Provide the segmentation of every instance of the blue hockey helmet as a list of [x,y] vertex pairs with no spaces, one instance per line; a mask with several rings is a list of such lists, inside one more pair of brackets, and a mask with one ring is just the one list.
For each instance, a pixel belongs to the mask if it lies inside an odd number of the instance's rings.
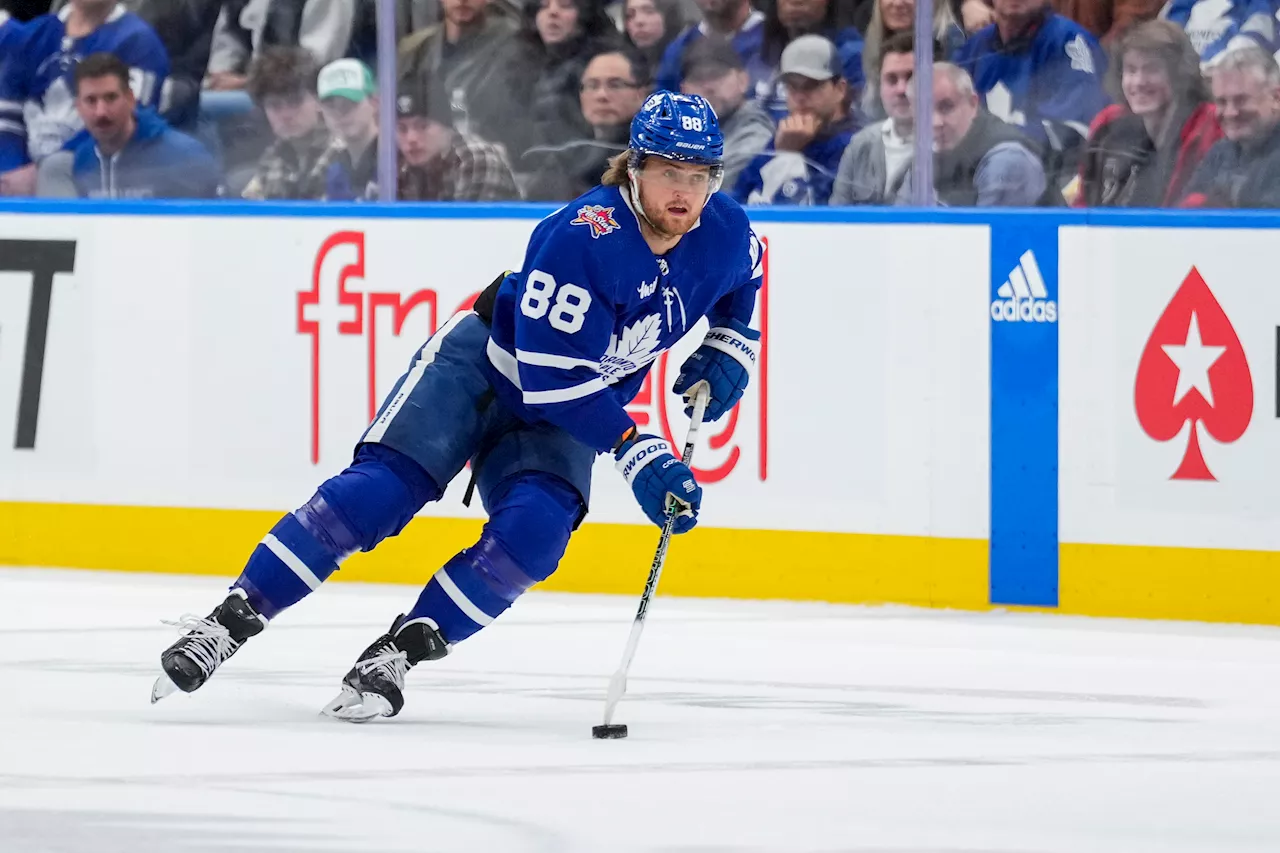
[[631,168],[637,171],[645,156],[656,156],[672,160],[712,166],[713,170],[713,192],[717,189],[722,171],[724,140],[715,111],[706,99],[699,95],[679,94],[661,89],[648,97],[632,121],[630,130]]

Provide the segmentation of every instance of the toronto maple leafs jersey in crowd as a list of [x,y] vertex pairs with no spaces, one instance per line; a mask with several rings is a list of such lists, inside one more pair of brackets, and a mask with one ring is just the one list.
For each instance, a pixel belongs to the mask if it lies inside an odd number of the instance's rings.
[[141,105],[158,107],[161,88],[170,70],[167,54],[155,31],[144,20],[118,5],[101,27],[75,41],[66,36],[65,21],[72,7],[66,6],[56,15],[45,15],[30,21],[0,81],[0,173],[51,155],[83,127],[74,105],[72,72],[82,58],[101,51],[115,54],[130,67],[131,86]]
[[1242,45],[1257,44],[1269,53],[1275,50],[1276,21],[1270,0],[1169,0],[1160,13],[1160,17],[1171,21],[1183,28],[1203,63],[1210,64],[1226,50]]
[[24,31],[22,24],[10,16],[8,12],[0,9],[0,74],[3,73],[5,67],[12,58],[17,49],[20,38]]
[[609,451],[634,423],[623,407],[635,396],[651,363],[706,316],[713,326],[730,319],[750,323],[763,270],[762,244],[757,240],[740,205],[718,192],[711,196],[698,222],[667,255],[656,257],[645,242],[627,191],[600,186],[543,220],[532,233],[521,272],[509,274],[498,289],[487,353],[497,397],[525,420],[552,422],[597,451]]
[[975,87],[990,112],[1005,121],[1023,128],[1027,135],[1039,143],[1066,148],[1087,137],[1090,122],[1110,102],[1102,83],[1107,59],[1098,41],[1078,24],[1062,16],[1049,12],[1030,32],[1006,44],[994,24],[982,29],[959,48],[953,61],[971,74]]

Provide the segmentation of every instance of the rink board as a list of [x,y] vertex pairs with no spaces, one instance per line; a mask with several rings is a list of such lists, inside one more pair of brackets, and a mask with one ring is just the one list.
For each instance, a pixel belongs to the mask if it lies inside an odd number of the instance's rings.
[[[675,543],[662,589],[669,594],[922,604],[949,607],[1040,607],[1075,613],[1280,623],[1277,507],[1274,350],[1280,307],[1266,263],[1280,217],[832,211],[759,211],[754,226],[767,243],[767,281],[755,318],[764,335],[761,373],[736,414],[713,426],[694,463],[707,492],[701,527]],[[484,205],[396,207],[84,203],[0,205],[0,421],[15,430],[0,439],[0,563],[232,575],[268,526],[344,465],[372,410],[427,337],[503,269],[520,267],[524,240],[546,208]],[[589,519],[548,588],[622,593],[639,590],[656,537],[608,460],[601,459]],[[418,582],[477,533],[482,513],[459,503],[465,482],[457,482],[403,534],[345,565],[343,579]],[[680,347],[659,362],[629,410],[643,428],[681,438],[687,423],[668,387],[702,332],[694,326]],[[1164,346],[1190,353],[1185,381]],[[1191,348],[1187,321],[1195,313],[1202,334]],[[1200,453],[1187,463],[1193,427]],[[1204,286],[1184,284],[1195,267]]]

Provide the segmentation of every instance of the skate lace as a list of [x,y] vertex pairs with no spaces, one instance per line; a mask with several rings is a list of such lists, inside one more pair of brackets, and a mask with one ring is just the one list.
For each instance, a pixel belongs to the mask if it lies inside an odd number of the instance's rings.
[[361,674],[376,673],[388,678],[399,688],[403,688],[405,676],[410,668],[405,651],[395,651],[383,652],[367,659],[358,662],[356,666]]
[[233,653],[238,647],[227,628],[218,622],[191,614],[185,614],[176,621],[162,620],[164,624],[188,632],[188,644],[181,650],[196,663],[207,676],[211,675],[218,665]]

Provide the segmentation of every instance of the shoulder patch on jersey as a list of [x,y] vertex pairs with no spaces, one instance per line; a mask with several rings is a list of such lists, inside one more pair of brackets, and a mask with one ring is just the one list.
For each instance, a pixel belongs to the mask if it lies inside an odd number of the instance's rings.
[[1095,74],[1093,56],[1083,36],[1078,34],[1072,40],[1065,45],[1065,52],[1070,60],[1071,68],[1088,74]]
[[614,216],[614,208],[602,206],[603,205],[586,205],[580,208],[575,218],[569,222],[573,225],[587,225],[590,229],[592,238],[595,239],[619,229],[620,227]]

